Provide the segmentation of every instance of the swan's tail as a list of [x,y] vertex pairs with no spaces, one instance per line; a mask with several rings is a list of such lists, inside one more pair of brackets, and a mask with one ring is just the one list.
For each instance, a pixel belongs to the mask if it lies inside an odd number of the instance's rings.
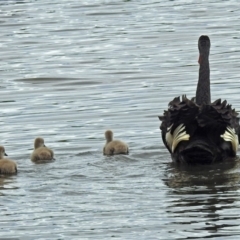
[[218,160],[218,158],[217,160],[219,154],[217,154],[214,148],[210,148],[212,147],[205,142],[207,141],[196,139],[194,142],[194,140],[189,143],[185,149],[178,153],[180,157],[179,158],[181,162],[184,162],[188,164],[210,164]]
[[124,144],[119,144],[115,146],[114,149],[114,154],[128,154],[129,152],[128,146]]

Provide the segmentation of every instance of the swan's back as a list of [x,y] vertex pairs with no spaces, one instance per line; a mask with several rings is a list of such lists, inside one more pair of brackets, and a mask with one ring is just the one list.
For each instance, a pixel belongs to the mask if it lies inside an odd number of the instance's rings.
[[110,156],[112,155],[123,154],[127,154],[129,153],[128,146],[127,144],[119,140],[114,140],[108,143],[104,146],[104,155]]

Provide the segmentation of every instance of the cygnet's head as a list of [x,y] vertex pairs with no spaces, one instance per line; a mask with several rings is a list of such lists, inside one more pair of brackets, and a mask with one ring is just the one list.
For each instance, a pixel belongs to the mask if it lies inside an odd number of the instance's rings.
[[0,146],[0,159],[5,158],[3,157],[8,155],[5,153],[5,148],[2,146]]
[[34,144],[34,148],[36,149],[40,147],[45,147],[44,143],[44,139],[39,137],[35,139]]
[[105,130],[105,137],[108,143],[109,142],[113,140],[113,132],[111,130],[107,130],[106,132]]

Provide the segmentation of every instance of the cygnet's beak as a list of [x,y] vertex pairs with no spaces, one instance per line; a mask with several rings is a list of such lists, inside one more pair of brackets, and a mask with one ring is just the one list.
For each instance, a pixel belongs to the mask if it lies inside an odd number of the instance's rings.
[[5,156],[9,156],[5,153],[4,154]]

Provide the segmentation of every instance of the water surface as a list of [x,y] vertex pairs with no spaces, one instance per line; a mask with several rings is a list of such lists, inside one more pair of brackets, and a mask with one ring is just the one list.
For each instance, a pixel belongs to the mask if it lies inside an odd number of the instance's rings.
[[[99,0],[83,1],[71,0],[53,1],[23,0],[19,1],[0,1],[0,50],[1,54],[0,67],[1,78],[0,93],[0,110],[1,142],[9,156],[17,161],[19,172],[17,176],[0,177],[1,216],[0,225],[0,237],[24,239],[202,239],[236,239],[240,236],[239,219],[240,212],[239,189],[239,161],[231,162],[208,167],[192,168],[180,168],[172,164],[170,157],[161,140],[158,117],[174,97],[184,94],[194,97],[198,76],[198,55],[197,42],[200,35],[207,34],[211,40],[211,81],[212,101],[218,98],[227,99],[239,112],[240,108],[239,98],[240,74],[239,68],[240,48],[239,2],[234,0],[228,1],[217,0],[204,3],[200,1],[109,1]],[[103,157],[104,133],[105,129],[113,129],[116,138],[126,141],[130,148],[130,156]],[[52,163],[37,165],[30,161],[34,137],[43,136],[46,144],[55,151],[56,161]]]

